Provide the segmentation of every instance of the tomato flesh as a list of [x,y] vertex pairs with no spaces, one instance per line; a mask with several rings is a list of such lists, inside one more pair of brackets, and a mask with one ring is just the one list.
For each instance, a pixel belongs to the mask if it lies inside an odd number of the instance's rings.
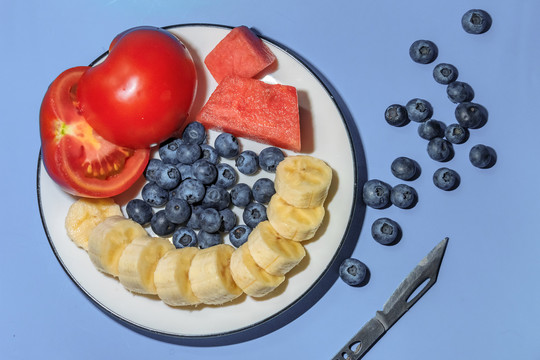
[[46,169],[50,177],[67,192],[74,195],[88,197],[109,197],[117,195],[125,191],[139,179],[149,161],[150,149],[133,149],[116,145],[106,140],[96,133],[79,111],[76,90],[79,79],[89,67],[81,66],[66,70],[55,79],[45,94],[40,111],[40,131],[42,146],[42,158]]

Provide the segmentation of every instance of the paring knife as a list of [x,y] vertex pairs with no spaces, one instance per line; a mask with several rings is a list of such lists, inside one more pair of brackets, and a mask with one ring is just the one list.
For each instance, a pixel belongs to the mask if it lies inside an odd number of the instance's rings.
[[[444,238],[431,252],[426,255],[412,271],[402,282],[387,301],[384,306],[382,311],[377,311],[375,316],[367,322],[353,338],[334,356],[333,360],[354,360],[361,359],[369,350],[386,332],[392,326],[435,284],[446,247],[448,242],[448,238]],[[420,291],[419,288],[425,283],[425,285]]]

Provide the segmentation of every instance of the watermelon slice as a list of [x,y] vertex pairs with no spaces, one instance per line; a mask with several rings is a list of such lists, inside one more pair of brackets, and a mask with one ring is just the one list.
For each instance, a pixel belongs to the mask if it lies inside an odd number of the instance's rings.
[[231,133],[236,136],[251,139],[263,143],[299,152],[301,148],[301,142],[298,101],[296,87],[278,84],[268,84],[260,80],[230,76],[223,79],[216,88],[197,116],[197,120],[209,128]]
[[275,61],[275,56],[271,51],[255,33],[245,26],[240,26],[231,30],[216,46],[206,57],[204,61],[208,69],[214,78],[218,83],[225,77],[229,75],[252,78]]

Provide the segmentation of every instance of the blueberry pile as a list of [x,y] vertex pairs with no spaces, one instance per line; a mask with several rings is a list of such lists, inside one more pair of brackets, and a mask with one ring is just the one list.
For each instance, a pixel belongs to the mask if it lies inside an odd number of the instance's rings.
[[[241,151],[241,147],[236,137],[228,133],[221,133],[216,137],[213,146],[207,143],[206,129],[200,122],[193,122],[187,125],[180,138],[172,138],[161,144],[158,151],[159,157],[150,160],[145,171],[146,184],[142,187],[141,198],[130,200],[125,208],[129,218],[144,226],[149,226],[156,235],[162,237],[172,237],[173,244],[178,248],[189,246],[204,248],[223,243],[226,236],[233,246],[237,247],[243,244],[254,227],[260,222],[266,220],[266,205],[275,192],[273,179],[265,177],[258,178],[251,187],[239,181],[239,174],[254,175],[262,171],[274,173],[279,162],[285,158],[281,149],[274,147],[267,147],[258,154],[250,150]],[[242,223],[239,222],[236,215],[233,211],[233,207],[242,208]],[[222,162],[222,158],[234,160],[235,166]]]

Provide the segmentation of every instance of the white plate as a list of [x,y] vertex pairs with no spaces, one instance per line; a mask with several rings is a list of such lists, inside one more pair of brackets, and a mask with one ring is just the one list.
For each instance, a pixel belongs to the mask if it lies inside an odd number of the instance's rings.
[[[63,192],[48,176],[40,159],[38,165],[38,198],[43,224],[53,251],[66,272],[83,292],[87,295],[106,313],[134,330],[163,340],[191,344],[216,344],[243,341],[277,329],[301,314],[323,295],[337,278],[337,263],[352,250],[360,232],[365,210],[359,199],[359,185],[365,181],[365,162],[359,136],[353,121],[337,96],[314,69],[289,50],[273,41],[263,38],[277,57],[277,68],[263,77],[262,81],[291,85],[297,88],[301,113],[303,152],[325,160],[334,170],[334,179],[327,202],[327,214],[316,239],[306,243],[307,256],[300,265],[289,273],[285,282],[275,291],[263,299],[255,299],[244,296],[225,306],[201,306],[189,308],[175,308],[167,306],[156,297],[135,295],[124,289],[117,279],[106,276],[95,269],[85,251],[79,248],[67,237],[64,227],[64,219],[75,198]],[[205,56],[230,31],[229,27],[205,24],[188,24],[166,27],[185,43],[198,65],[199,85],[195,113],[209,96],[217,84],[202,63]],[[266,145],[241,139],[243,148],[260,152]],[[256,178],[243,176],[240,181],[252,184]],[[128,199],[124,196],[118,199],[124,206]],[[216,134],[210,131],[210,144]],[[104,54],[93,63],[101,61],[107,54]],[[131,195],[138,195],[139,187]]]

